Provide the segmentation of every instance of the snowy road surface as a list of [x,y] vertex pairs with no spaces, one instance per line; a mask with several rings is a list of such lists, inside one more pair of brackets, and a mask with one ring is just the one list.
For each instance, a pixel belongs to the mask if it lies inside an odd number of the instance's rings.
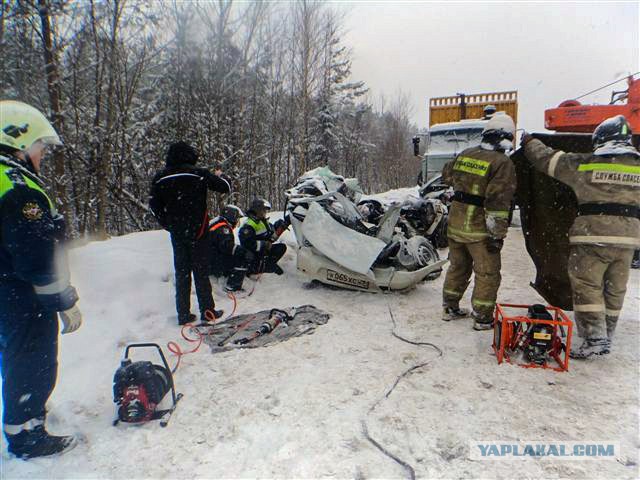
[[[382,396],[400,373],[417,363],[431,362],[407,377],[368,419],[369,433],[424,478],[638,478],[638,390],[640,271],[633,271],[612,355],[592,361],[571,363],[569,374],[527,369],[497,364],[490,348],[491,333],[472,331],[470,320],[442,323],[440,301],[443,277],[405,294],[380,295],[309,287],[303,275],[295,270],[294,251],[288,251],[282,265],[287,275],[262,277],[253,296],[239,302],[238,313],[310,303],[331,313],[332,319],[313,334],[267,348],[235,351],[213,355],[204,348],[184,358],[176,376],[177,388],[185,395],[167,429],[154,422],[141,427],[111,426],[115,411],[112,401],[112,378],[126,343],[142,341],[165,343],[177,339],[184,347],[174,315],[171,250],[166,232],[146,232],[93,243],[71,252],[73,279],[80,293],[85,322],[80,331],[60,339],[60,379],[49,403],[49,429],[54,433],[81,432],[85,440],[73,452],[58,458],[24,462],[10,457],[2,444],[0,479],[79,478],[238,478],[261,477],[290,478],[404,478],[405,470],[364,440],[361,423],[369,408]],[[571,461],[520,459],[497,461],[471,461],[469,440],[528,441],[617,441],[622,449],[616,460]],[[533,265],[525,252],[521,230],[511,228],[503,258],[503,283],[498,297],[501,302],[532,303],[541,300],[528,284],[534,277]],[[400,334],[413,340],[433,342],[445,352],[439,359],[433,349],[406,344],[392,337],[388,306],[394,311]],[[218,305],[228,309],[229,300],[221,298]],[[284,240],[292,247],[294,239],[288,233]]]

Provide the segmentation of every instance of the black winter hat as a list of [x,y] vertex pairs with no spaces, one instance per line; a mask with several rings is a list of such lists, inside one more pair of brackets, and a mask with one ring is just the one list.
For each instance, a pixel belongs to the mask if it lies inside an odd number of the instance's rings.
[[181,164],[188,164],[195,165],[198,159],[198,155],[194,147],[183,141],[179,141],[171,144],[167,152],[166,161],[167,166],[175,166]]

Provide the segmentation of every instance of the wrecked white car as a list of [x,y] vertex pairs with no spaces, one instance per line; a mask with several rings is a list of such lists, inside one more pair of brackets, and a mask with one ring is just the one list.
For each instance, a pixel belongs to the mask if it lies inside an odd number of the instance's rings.
[[435,279],[440,275],[446,260],[441,260],[437,251],[427,239],[419,235],[407,236],[398,225],[402,204],[390,205],[375,224],[368,223],[356,205],[361,192],[356,179],[346,179],[332,173],[328,168],[324,167],[310,171],[299,179],[295,186],[286,192],[287,202],[286,210],[291,222],[298,246],[297,255],[297,268],[313,279],[323,283],[349,289],[377,292],[384,290],[402,290],[410,288],[423,281]]

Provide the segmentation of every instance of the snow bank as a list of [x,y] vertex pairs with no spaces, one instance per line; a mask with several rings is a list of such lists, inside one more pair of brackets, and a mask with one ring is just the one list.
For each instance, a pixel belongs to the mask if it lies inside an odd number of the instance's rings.
[[[211,354],[205,349],[184,358],[176,376],[177,389],[185,395],[167,429],[154,422],[141,427],[110,426],[116,412],[111,398],[112,377],[126,344],[133,341],[182,342],[174,314],[172,259],[168,235],[162,231],[129,235],[76,249],[71,253],[73,279],[80,292],[85,321],[81,330],[60,340],[60,379],[50,402],[49,428],[53,433],[81,432],[86,441],[66,456],[24,462],[10,457],[2,445],[1,479],[72,478],[241,478],[254,477],[301,478],[402,478],[403,470],[364,439],[360,422],[403,370],[428,360],[431,364],[407,377],[368,419],[369,434],[415,468],[419,477],[638,478],[638,332],[640,271],[633,271],[612,355],[584,363],[571,362],[570,373],[555,373],[497,364],[490,350],[491,333],[472,331],[470,320],[447,323],[440,321],[442,277],[405,294],[370,294],[308,286],[304,276],[296,271],[294,252],[288,251],[282,263],[286,276],[264,275],[252,296],[239,302],[238,313],[310,303],[333,314],[331,320],[311,335],[266,348]],[[472,440],[610,440],[620,442],[622,455],[617,461],[504,460],[479,462],[470,460],[468,442]],[[519,229],[511,229],[504,251],[503,284],[499,296],[501,302],[532,303],[541,300],[527,284],[535,275]],[[406,344],[392,337],[388,307],[392,307],[400,334],[414,340],[433,342],[445,351],[441,359],[430,349]],[[221,298],[218,305],[229,309],[229,300]],[[294,240],[289,232],[284,239],[293,248]]]

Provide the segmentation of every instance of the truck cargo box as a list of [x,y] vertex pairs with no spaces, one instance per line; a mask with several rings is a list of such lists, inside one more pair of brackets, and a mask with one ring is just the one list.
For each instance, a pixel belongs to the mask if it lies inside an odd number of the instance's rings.
[[457,122],[464,119],[479,119],[483,117],[483,109],[488,105],[494,105],[498,111],[503,111],[511,117],[517,125],[517,91],[498,92],[477,94],[463,94],[445,97],[435,97],[430,99],[429,104],[429,126],[436,124],[451,122]]

